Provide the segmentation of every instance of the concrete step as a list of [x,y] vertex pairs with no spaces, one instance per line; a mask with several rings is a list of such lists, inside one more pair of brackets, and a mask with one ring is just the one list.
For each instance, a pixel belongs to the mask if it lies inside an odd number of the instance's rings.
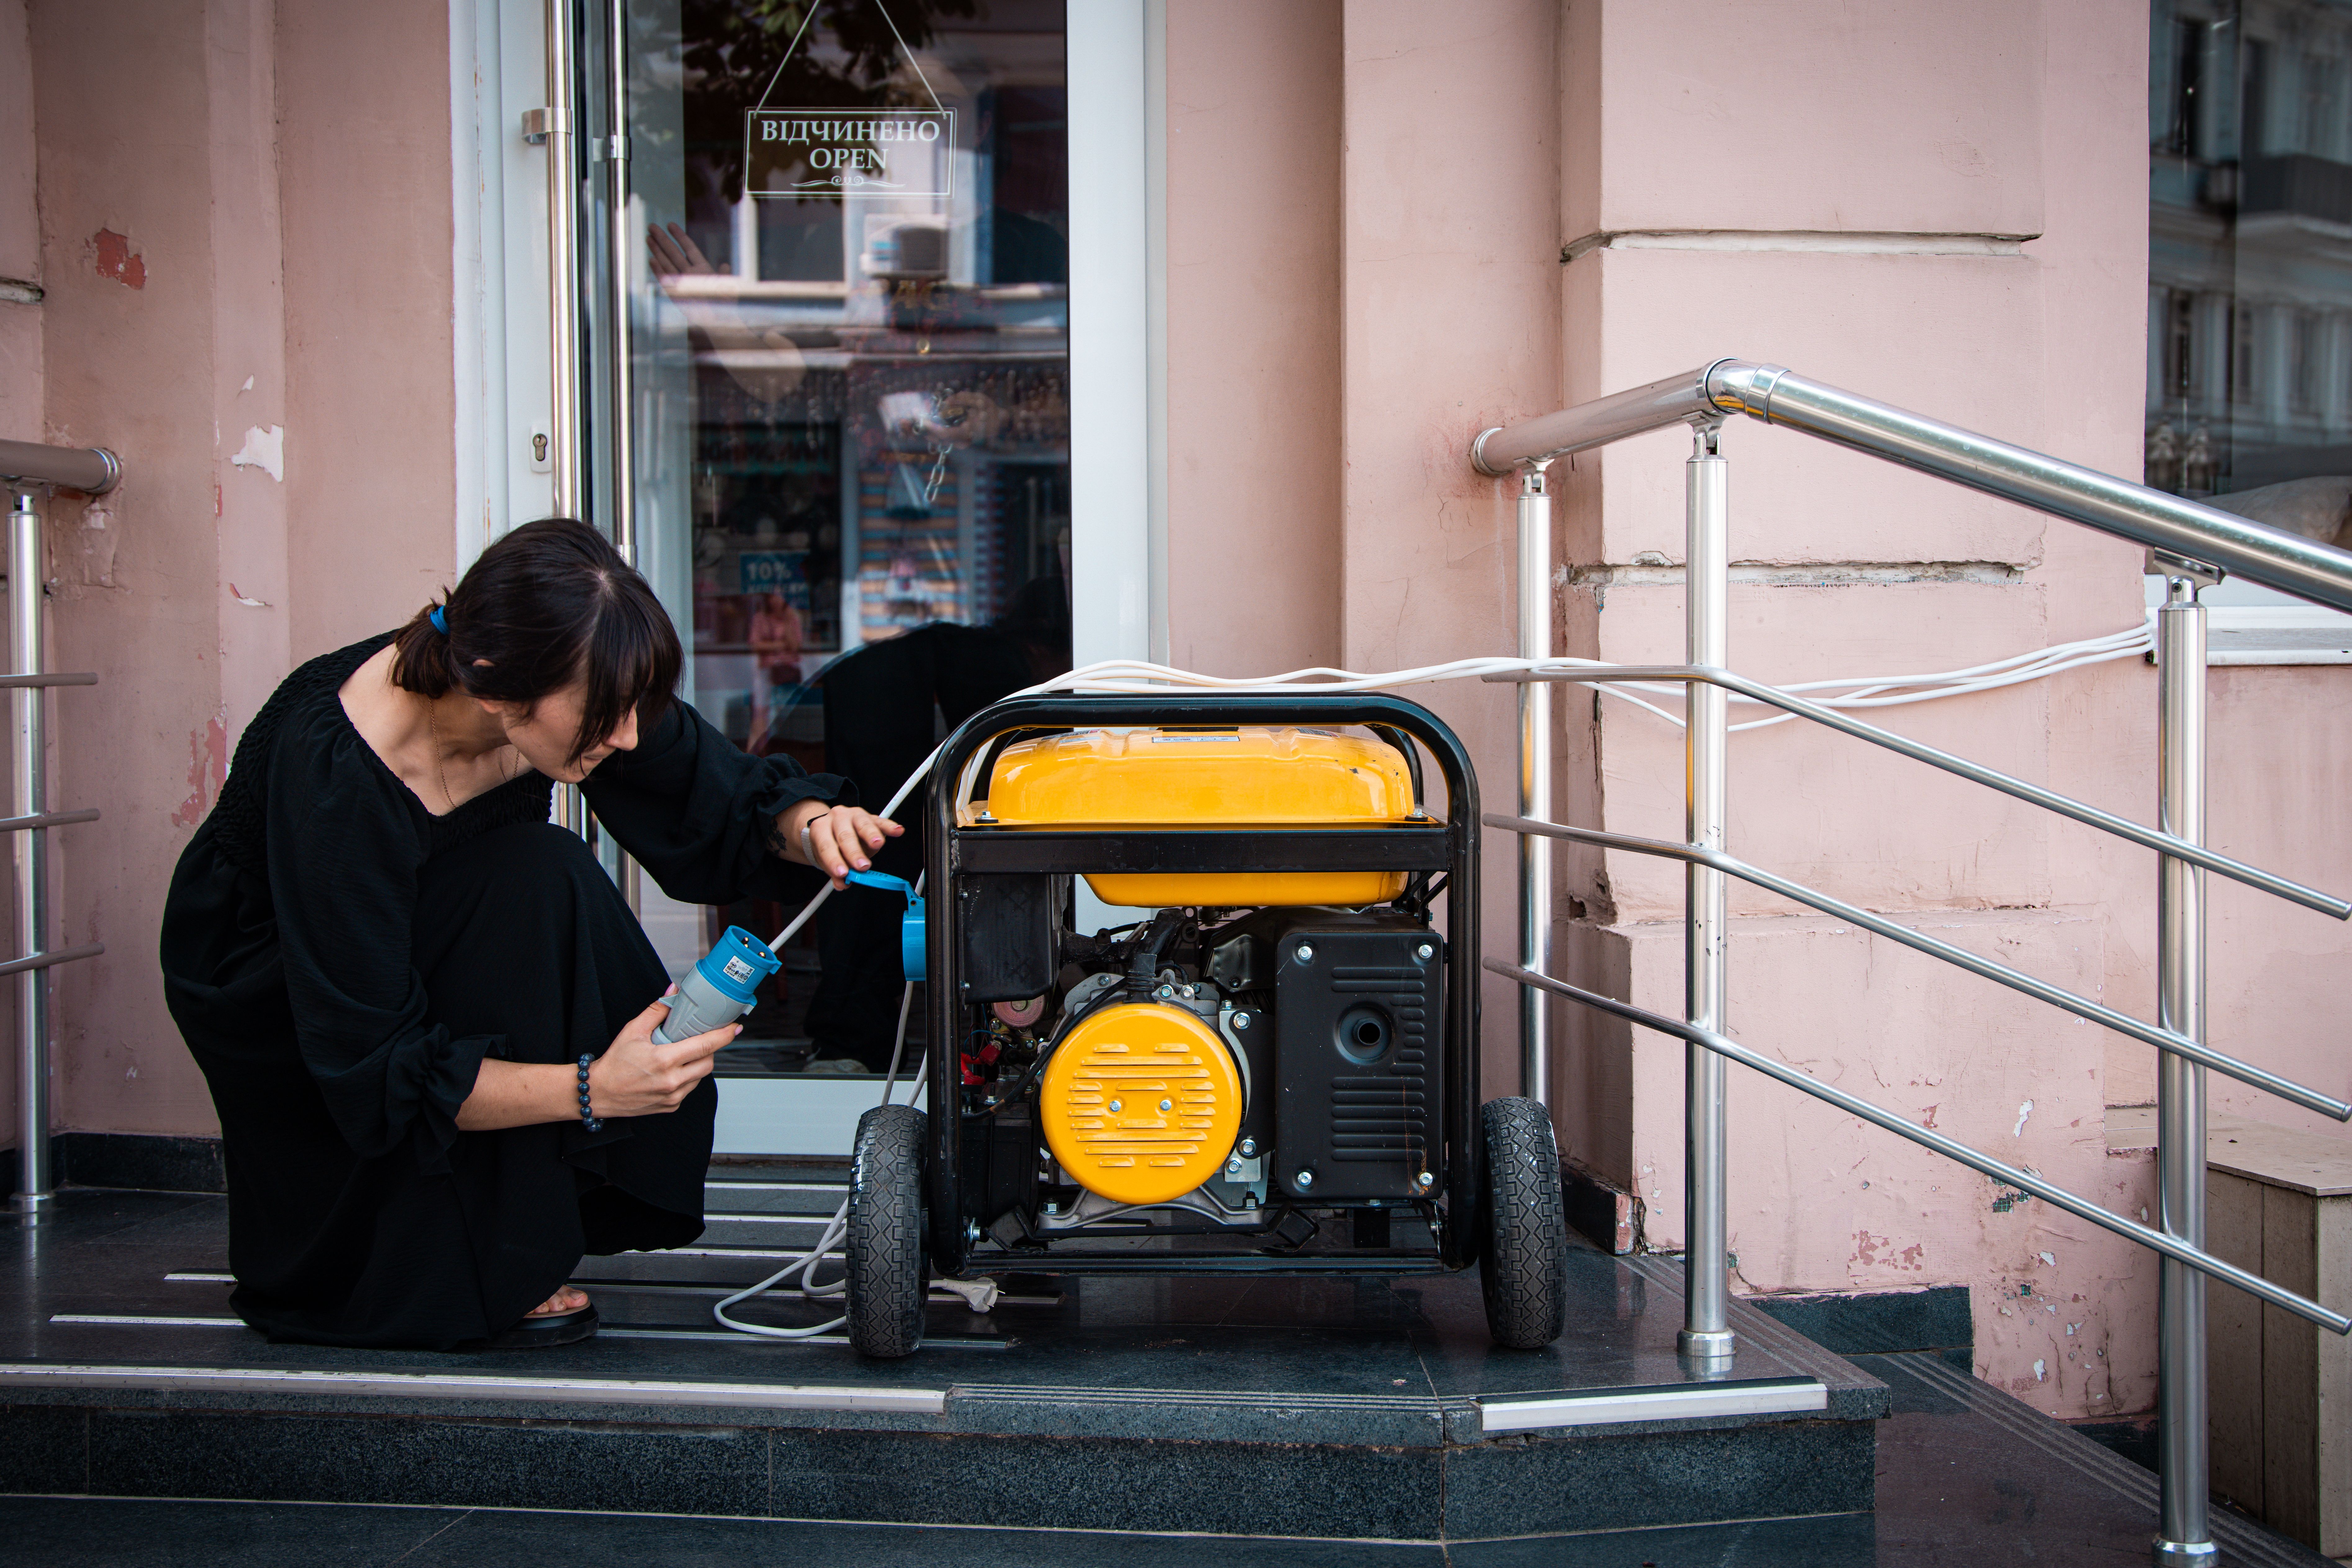
[[[56,1223],[25,1233],[0,1290],[0,1491],[708,1514],[1010,1527],[1439,1541],[1855,1512],[1872,1507],[1875,1421],[1888,1409],[1885,1384],[1740,1303],[1741,1350],[1726,1378],[1698,1378],[1675,1354],[1678,1276],[1664,1261],[1574,1252],[1569,1333],[1543,1352],[1499,1352],[1486,1339],[1475,1275],[1397,1279],[1130,1277],[1020,1280],[990,1314],[934,1300],[924,1349],[900,1363],[861,1362],[835,1334],[800,1342],[755,1340],[719,1330],[709,1315],[718,1293],[771,1273],[837,1201],[824,1175],[719,1167],[712,1193],[720,1243],[678,1254],[588,1260],[582,1272],[608,1326],[592,1342],[566,1350],[449,1355],[269,1344],[227,1313],[222,1199],[127,1193],[70,1193]],[[831,1303],[774,1297],[740,1309],[756,1321],[815,1325],[838,1311]]]

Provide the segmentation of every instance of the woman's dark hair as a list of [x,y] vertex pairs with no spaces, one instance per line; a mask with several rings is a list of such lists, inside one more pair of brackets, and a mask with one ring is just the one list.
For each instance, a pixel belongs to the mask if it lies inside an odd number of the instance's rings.
[[566,763],[611,733],[633,707],[647,727],[664,714],[681,671],[682,653],[673,624],[647,584],[599,531],[576,520],[557,518],[530,522],[508,532],[484,550],[441,606],[446,632],[434,625],[429,605],[395,635],[393,679],[399,687],[434,700],[456,689],[474,697],[530,705],[579,679],[585,682],[583,723]]

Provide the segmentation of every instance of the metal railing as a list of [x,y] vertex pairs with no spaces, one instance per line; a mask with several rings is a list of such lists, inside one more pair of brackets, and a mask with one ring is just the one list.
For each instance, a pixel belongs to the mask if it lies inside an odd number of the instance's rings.
[[[2352,1103],[2219,1052],[2206,1043],[2204,877],[2209,870],[2337,919],[2352,918],[2351,902],[2204,848],[2206,628],[2198,592],[2228,572],[2333,608],[2352,611],[2352,554],[1765,365],[1728,361],[1478,436],[1469,456],[1483,474],[1517,472],[1522,658],[1549,659],[1549,506],[1543,469],[1554,458],[1680,423],[1694,427],[1695,449],[1686,463],[1686,663],[1677,666],[1597,666],[1586,661],[1485,678],[1520,685],[1519,815],[1484,819],[1520,836],[1520,960],[1486,964],[1522,985],[1522,1079],[1526,1093],[1546,1099],[1549,1079],[1543,995],[1559,995],[1686,1042],[1685,1355],[1717,1369],[1737,1349],[1728,1323],[1725,1064],[1734,1060],[2160,1254],[2159,1562],[2212,1561],[2207,1480],[2205,1277],[2217,1278],[2338,1334],[2352,1332],[2352,1318],[2230,1264],[2204,1249],[2206,1073],[2210,1068],[2343,1121]],[[2141,825],[1737,675],[1727,669],[1728,476],[1717,435],[1732,414],[1788,427],[2142,544],[2168,586],[2157,619],[2160,778],[2158,826]],[[1736,877],[2158,1048],[2159,1225],[2149,1227],[1738,1044],[1726,1035],[1727,885]],[[1728,695],[1734,692],[1946,771],[2158,853],[2158,1007],[2153,1025],[1736,858],[1725,851]],[[1685,686],[1686,841],[1677,845],[1550,821],[1549,684],[1680,681]],[[1675,1020],[1549,975],[1550,862],[1530,847],[1558,839],[1680,860],[1685,868],[1685,1016]]]
[[24,955],[0,963],[0,976],[15,975],[18,1072],[17,1184],[11,1205],[26,1221],[37,1221],[55,1201],[55,1178],[50,1152],[51,1092],[48,969],[105,952],[103,942],[53,949],[48,946],[47,834],[54,827],[99,820],[95,808],[51,812],[47,808],[44,688],[95,685],[95,673],[45,673],[45,572],[41,519],[35,493],[58,486],[98,495],[114,488],[122,466],[111,451],[0,440],[0,481],[13,493],[7,542],[9,643],[16,670],[0,680],[10,695],[13,738],[14,799],[17,815],[0,819],[0,832],[14,834],[14,908]]

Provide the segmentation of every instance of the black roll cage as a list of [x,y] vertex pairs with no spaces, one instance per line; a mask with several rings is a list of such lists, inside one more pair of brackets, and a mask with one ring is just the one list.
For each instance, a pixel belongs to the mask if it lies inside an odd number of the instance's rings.
[[[927,825],[929,1146],[924,1176],[929,1263],[938,1274],[961,1279],[971,1263],[961,1173],[961,1026],[955,957],[961,950],[960,881],[965,876],[1017,873],[1204,873],[1360,870],[1444,872],[1448,983],[1443,1066],[1445,1219],[1437,1252],[1444,1268],[1458,1270],[1477,1258],[1484,1178],[1479,1140],[1479,805],[1475,773],[1459,737],[1429,710],[1389,694],[1169,694],[1162,696],[1073,694],[1013,698],[975,713],[947,738],[934,764]],[[1370,728],[1386,739],[1408,735],[1432,754],[1447,788],[1446,819],[1423,825],[1360,829],[1045,829],[961,825],[957,820],[966,768],[995,742],[1016,731],[1136,726],[1230,728],[1247,725]],[[1167,1271],[1347,1272],[1341,1258],[1183,1252],[1153,1265]],[[1083,1257],[1051,1255],[1045,1258],[1007,1257],[1003,1268],[1088,1272]],[[1391,1257],[1364,1260],[1365,1272],[1405,1272]],[[1132,1270],[1139,1259],[1099,1259],[1104,1271]],[[1406,747],[1417,790],[1421,770]]]

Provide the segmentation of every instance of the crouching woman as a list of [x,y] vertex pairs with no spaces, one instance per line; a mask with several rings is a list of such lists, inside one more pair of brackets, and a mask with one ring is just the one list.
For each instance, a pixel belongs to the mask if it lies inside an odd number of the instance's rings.
[[450,595],[402,627],[311,660],[287,679],[246,730],[217,803],[178,863],[163,916],[161,955],[170,1008],[209,1085],[223,1131],[236,1312],[278,1341],[435,1349],[567,1343],[594,1331],[595,1310],[568,1281],[583,1255],[681,1246],[698,1237],[716,1099],[711,1061],[740,1026],[656,1044],[667,974],[635,920],[583,842],[548,821],[554,784],[579,783],[603,827],[676,900],[714,903],[814,891],[810,865],[838,879],[900,830],[856,808],[848,782],[741,752],[672,694],[682,661],[675,628],[644,582],[592,528],[558,519],[519,528],[488,547]]

